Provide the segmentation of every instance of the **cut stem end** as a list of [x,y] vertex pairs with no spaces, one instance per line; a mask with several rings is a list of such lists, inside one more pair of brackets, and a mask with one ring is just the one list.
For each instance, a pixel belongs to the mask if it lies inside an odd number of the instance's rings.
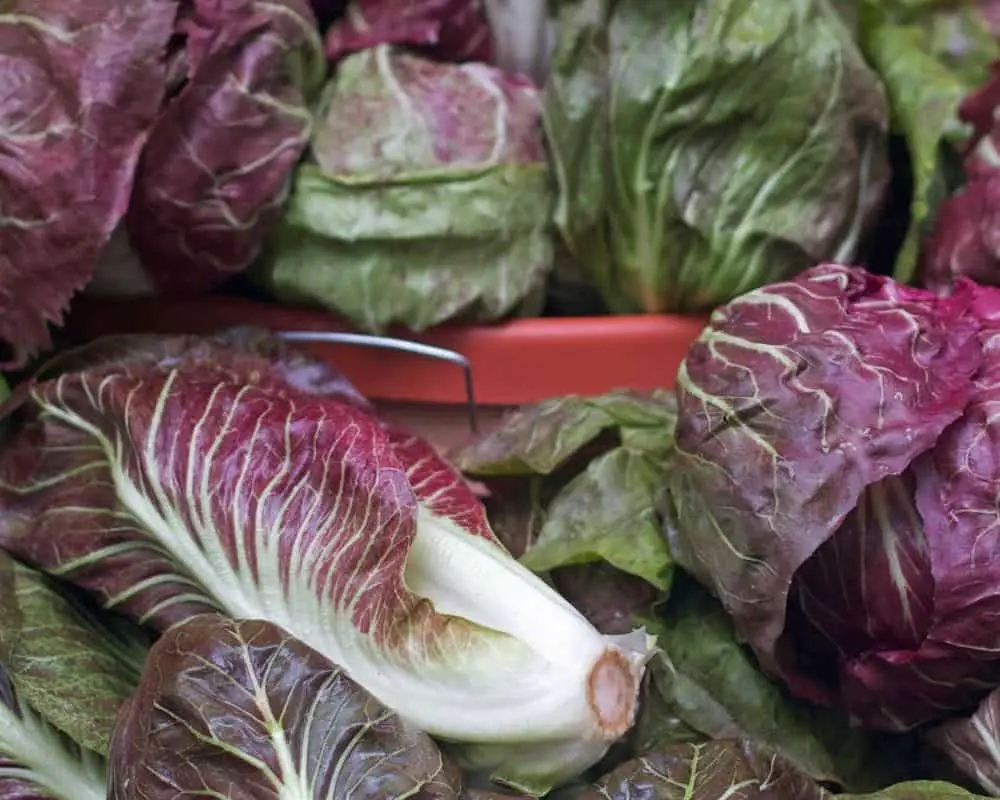
[[631,664],[625,655],[616,648],[608,648],[596,662],[588,677],[587,699],[597,721],[601,734],[608,740],[616,739],[624,734],[634,722],[638,690],[637,679]]

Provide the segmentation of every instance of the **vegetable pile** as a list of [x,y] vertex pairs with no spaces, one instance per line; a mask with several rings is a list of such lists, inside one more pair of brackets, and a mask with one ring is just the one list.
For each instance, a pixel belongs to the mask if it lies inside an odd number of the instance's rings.
[[[353,780],[361,780],[369,746],[386,755],[378,785],[404,780],[394,773],[405,768],[415,785],[445,781],[450,769],[426,735],[446,740],[454,762],[526,791],[542,791],[591,767],[634,722],[640,682],[654,642],[642,629],[604,636],[554,590],[511,557],[492,533],[481,504],[461,476],[420,439],[382,423],[363,399],[333,369],[261,333],[240,329],[211,338],[133,337],[103,340],[61,355],[15,392],[7,403],[8,431],[0,451],[0,543],[15,559],[86,592],[93,602],[163,636],[149,654],[144,678],[118,721],[109,752],[112,797],[160,797],[178,780],[193,792],[219,792],[232,783],[269,787],[275,797],[342,797]],[[27,770],[44,771],[30,737],[15,736],[0,747]],[[14,691],[30,703],[25,674],[15,656],[6,664]],[[223,708],[246,705],[233,723]],[[219,761],[218,772],[205,773],[202,760]],[[270,754],[255,752],[265,733]]]
[[538,314],[699,312],[827,261],[858,265],[947,294],[958,275],[1000,284],[993,207],[995,77],[1000,21],[991,2],[956,3],[933,0],[688,0],[667,4],[650,0],[250,0],[114,0],[80,9],[62,3],[14,1],[0,23],[6,77],[0,101],[0,205],[7,223],[0,227],[0,366],[20,368],[50,344],[49,324],[60,324],[73,294],[174,296],[220,290],[331,310],[360,330],[380,332],[394,325],[418,331],[450,321],[485,322]]
[[[851,0],[351,0],[149,0],[91,3],[9,0],[0,21],[0,366],[18,371],[0,385],[0,800],[394,800],[599,800],[977,800],[1000,796],[1000,164],[1000,14],[995,3]],[[237,291],[331,309],[365,331],[566,312],[596,294],[600,313],[714,311],[666,390],[559,397],[515,412],[497,429],[448,454],[388,420],[330,364],[266,331],[240,327],[205,336],[126,335],[60,349],[38,364],[73,294],[122,296]]]
[[389,423],[332,367],[262,331],[240,328],[210,336],[115,336],[62,352],[14,387],[0,413],[0,797],[162,799],[193,795],[262,799],[539,797],[758,798],[977,798],[1000,795],[996,701],[1000,693],[995,627],[993,415],[1000,291],[963,280],[948,298],[857,269],[828,264],[740,297],[718,310],[681,367],[675,392],[558,398],[518,412],[502,427],[445,458],[423,440]]

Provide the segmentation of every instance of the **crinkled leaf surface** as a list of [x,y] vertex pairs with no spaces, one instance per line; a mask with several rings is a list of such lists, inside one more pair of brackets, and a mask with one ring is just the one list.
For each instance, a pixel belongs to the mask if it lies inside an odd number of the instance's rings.
[[[641,577],[663,591],[669,587],[673,563],[663,538],[658,510],[662,483],[662,460],[670,452],[675,416],[674,400],[664,392],[645,397],[623,391],[592,398],[573,396],[553,399],[514,413],[497,431],[472,443],[455,456],[456,463],[473,476],[550,475],[580,456],[586,465],[547,501],[537,533],[524,537],[529,543],[520,561],[531,569],[540,572],[566,566],[604,561],[627,573]],[[616,434],[622,445],[589,458],[585,451],[599,445],[602,434]]]
[[[934,636],[948,646],[972,649],[978,658],[995,662],[1000,652],[1000,643],[991,625],[983,623],[1000,611],[1000,589],[997,584],[996,563],[998,553],[996,487],[1000,480],[1000,466],[996,457],[998,437],[997,410],[1000,399],[1000,294],[992,290],[986,295],[982,313],[987,317],[984,335],[985,365],[975,383],[973,394],[962,425],[951,428],[924,465],[922,492],[917,496],[918,506],[925,517],[938,586],[935,607],[942,630]],[[971,717],[947,722],[931,734],[931,739],[966,773],[992,794],[1000,791],[1000,758],[996,747],[1000,729],[998,690],[994,690]],[[1000,676],[994,676],[994,685],[1000,684]]]
[[20,699],[51,724],[88,749],[106,755],[111,732],[119,709],[138,684],[150,639],[125,621],[101,615],[83,598],[73,596],[45,576],[14,561],[0,552],[0,580],[7,588],[0,592],[0,662]]
[[[822,607],[864,608],[868,623],[863,625],[853,616],[842,614],[836,624],[813,611],[812,622],[844,652],[859,654],[842,667],[844,693],[852,707],[859,707],[876,695],[892,721],[908,722],[942,718],[949,709],[965,711],[1000,683],[1000,641],[987,621],[1000,611],[1000,593],[997,581],[997,514],[995,500],[1000,475],[995,455],[997,438],[996,411],[1000,390],[1000,293],[991,288],[976,291],[974,311],[979,323],[983,362],[968,390],[963,417],[944,432],[931,451],[913,463],[912,476],[915,486],[911,499],[897,493],[894,498],[877,499],[870,507],[882,545],[877,558],[864,560],[872,548],[870,539],[864,550],[854,549],[869,574],[860,582],[846,579],[847,596],[827,593]],[[849,575],[859,563],[841,555],[825,559],[826,571]],[[863,602],[859,582],[874,590],[879,572],[892,582],[894,592],[871,591]],[[921,627],[924,637],[915,642]],[[869,500],[858,505],[863,511]],[[915,519],[922,524],[914,531]]]
[[669,587],[673,562],[662,534],[658,507],[663,481],[662,466],[645,455],[620,447],[593,459],[583,472],[567,484],[548,507],[546,519],[537,538],[521,559],[521,563],[536,572],[548,571],[561,566],[606,561],[624,572],[641,577],[663,591]]
[[980,283],[994,285],[1000,282],[1000,242],[997,235],[997,209],[1000,204],[1000,175],[997,170],[996,152],[1000,129],[995,120],[995,113],[1000,104],[1000,61],[992,65],[987,79],[961,103],[959,117],[974,128],[965,148],[964,177],[967,182],[941,203],[923,255],[922,276],[924,283],[934,289],[947,292],[956,277],[967,277]]
[[995,221],[1000,211],[1000,175],[978,175],[940,203],[922,258],[922,282],[930,288],[947,291],[957,275],[988,285],[1000,283],[1000,242],[997,238]]
[[50,797],[56,800],[104,800],[106,779],[104,759],[117,714],[136,686],[149,640],[123,621],[98,616],[86,600],[72,595],[49,579],[0,553],[0,799],[5,800],[31,800]]
[[668,392],[656,391],[649,399],[629,391],[614,391],[598,397],[567,396],[544,401],[511,414],[496,431],[477,440],[453,456],[455,464],[465,472],[477,476],[550,474],[606,432],[636,431],[636,441],[650,451],[668,452],[672,445],[673,426],[676,418],[676,402]]
[[769,749],[749,742],[730,739],[696,744],[675,745],[656,749],[619,767],[596,783],[592,788],[574,795],[579,800],[631,800],[638,797],[647,800],[790,800],[827,800],[829,795],[786,761]]
[[[669,473],[671,550],[672,554],[719,597],[767,671],[782,675],[796,694],[826,703],[838,699],[866,723],[899,730],[979,699],[1000,677],[1000,665],[974,655],[985,644],[965,589],[971,556],[981,532],[960,536],[946,526],[944,514],[931,520],[918,487],[919,518],[904,473],[965,411],[983,355],[969,287],[944,301],[858,270],[824,264],[793,281],[752,292],[716,312],[679,371],[675,466]],[[900,641],[912,645],[920,633],[926,649],[900,657]],[[960,426],[953,435],[979,441],[975,428]],[[969,612],[949,621],[948,608],[965,608]],[[949,501],[969,508],[968,494]],[[797,575],[812,556],[816,569]],[[831,574],[844,577],[831,591]]]
[[233,621],[207,615],[180,625],[156,643],[138,691],[124,708],[115,731],[110,758],[110,800],[173,800],[182,796],[226,797],[230,800],[389,800],[396,797],[424,800],[458,800],[458,772],[448,764],[430,738],[406,724],[347,677],[343,670],[275,625],[259,621]]
[[454,318],[494,320],[518,311],[540,310],[540,294],[554,254],[548,230],[552,199],[540,125],[541,102],[536,88],[523,78],[511,76],[485,64],[440,64],[381,45],[343,60],[325,94],[311,150],[316,163],[298,168],[287,213],[255,275],[276,296],[286,302],[326,306],[367,330],[380,330],[395,322],[419,330]]
[[491,62],[493,55],[490,31],[479,0],[352,0],[343,15],[327,32],[324,44],[328,58],[334,63],[349,54],[368,49],[380,44],[406,45],[417,48],[441,60]]
[[128,235],[153,287],[159,291],[188,292],[213,288],[244,268],[259,254],[263,240],[280,216],[293,169],[308,144],[313,125],[309,106],[325,78],[325,65],[315,19],[308,0],[239,0],[223,3],[206,0],[187,0],[177,24],[177,33],[186,37],[184,85],[164,108],[146,146],[136,174],[135,189],[127,219]]
[[[733,625],[720,604],[689,579],[675,581],[669,601],[657,616],[642,615],[641,621],[657,638],[661,652],[651,666],[652,688],[661,704],[649,713],[666,719],[647,719],[647,747],[691,740],[693,731],[704,739],[746,738],[769,746],[815,780],[839,785],[853,791],[869,790],[889,784],[906,775],[907,743],[850,728],[846,715],[797,701],[760,671],[751,653],[738,641]],[[677,720],[655,729],[658,722]]]
[[102,251],[126,209],[137,160],[161,104],[166,82],[160,58],[172,33],[177,3],[170,0],[116,0],[98,3],[69,3],[56,0],[7,0],[0,21],[0,146],[5,154],[0,162],[0,342],[0,363],[19,365],[49,344],[47,323],[59,323],[71,297],[92,275]]
[[587,0],[564,5],[552,72],[547,85],[545,116],[559,187],[555,221],[573,255],[614,312],[692,311],[709,308],[768,282],[787,278],[823,260],[851,261],[864,231],[879,211],[887,182],[887,103],[878,77],[865,61],[846,26],[827,0],[771,2],[689,0],[667,3],[656,0]]

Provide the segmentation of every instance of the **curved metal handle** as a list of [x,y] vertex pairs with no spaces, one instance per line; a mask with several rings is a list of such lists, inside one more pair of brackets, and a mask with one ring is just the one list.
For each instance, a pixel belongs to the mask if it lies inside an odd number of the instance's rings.
[[447,349],[398,338],[345,332],[284,331],[277,334],[279,338],[289,341],[307,343],[345,344],[382,349],[388,349],[428,358],[450,362],[463,369],[469,426],[472,433],[478,433],[477,408],[471,364],[467,358],[459,353]]

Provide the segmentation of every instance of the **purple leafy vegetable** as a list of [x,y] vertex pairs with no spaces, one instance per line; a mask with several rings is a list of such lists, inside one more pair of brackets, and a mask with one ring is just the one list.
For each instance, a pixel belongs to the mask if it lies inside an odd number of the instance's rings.
[[329,367],[249,333],[232,333],[203,340],[192,337],[140,337],[97,342],[52,363],[22,394],[9,441],[0,452],[0,543],[31,563],[95,593],[102,603],[163,631],[205,611],[275,623],[317,650],[410,724],[456,744],[465,765],[488,771],[524,790],[543,791],[591,766],[633,723],[639,684],[653,644],[643,631],[605,637],[550,587],[512,559],[493,536],[481,506],[466,482],[423,441],[383,423]]
[[855,269],[825,264],[791,282],[765,287],[721,308],[690,351],[678,377],[679,414],[674,467],[669,474],[673,555],[718,595],[767,671],[782,677],[797,695],[817,702],[841,704],[863,724],[894,730],[906,729],[973,705],[1000,682],[1000,642],[985,621],[1000,613],[995,498],[1000,478],[993,444],[999,435],[994,409],[1000,397],[1000,294],[964,283],[946,300]]
[[599,780],[594,787],[575,795],[576,800],[630,800],[638,797],[653,800],[805,800],[828,800],[828,794],[803,773],[769,749],[746,741],[724,739],[700,744],[682,744],[657,749],[621,766]]
[[173,800],[183,795],[255,800],[343,798],[374,800],[405,797],[420,800],[458,800],[459,773],[443,757],[432,740],[377,702],[335,665],[273,624],[257,621],[232,621],[205,615],[170,631],[154,645],[139,689],[122,710],[111,745],[109,800]]
[[128,236],[151,288],[157,292],[184,293],[212,289],[245,268],[258,255],[265,235],[280,217],[293,169],[310,139],[312,120],[308,105],[326,77],[315,19],[306,0],[280,0],[274,3],[249,0],[221,4],[207,0],[187,0],[176,24],[176,34],[186,39],[180,88],[164,107],[143,152],[126,221]]
[[59,323],[72,295],[88,282],[111,235],[127,207],[137,160],[163,99],[166,84],[160,59],[172,34],[176,5],[164,0],[112,0],[96,3],[60,2],[56,0],[15,0],[4,4],[0,28],[0,212],[0,365],[19,364],[50,344],[47,323]]
[[968,717],[957,717],[927,732],[929,741],[943,752],[960,771],[993,796],[1000,796],[1000,690],[995,690],[980,703],[977,711]]

